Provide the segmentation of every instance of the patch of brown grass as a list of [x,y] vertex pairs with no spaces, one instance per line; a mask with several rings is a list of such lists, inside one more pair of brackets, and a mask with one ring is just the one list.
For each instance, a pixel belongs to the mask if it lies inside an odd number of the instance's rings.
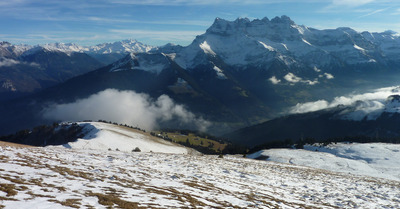
[[66,167],[58,166],[51,167],[49,166],[48,168],[55,172],[60,173],[62,175],[66,176],[67,174],[71,176],[83,178],[89,180],[93,180],[92,176],[93,174],[85,172],[79,171],[75,171],[70,169]]
[[0,176],[2,178],[16,184],[27,184],[26,181],[20,178],[12,178],[8,175],[3,175],[5,176]]
[[18,190],[17,192],[15,184],[0,184],[0,191],[1,191],[5,192],[7,197],[14,196],[18,194]]
[[61,192],[67,191],[66,190],[66,188],[61,186],[55,186],[57,187],[53,187]]
[[0,141],[0,146],[3,147],[8,147],[6,146],[11,147],[23,148],[34,147],[32,146],[26,145],[14,143],[8,142]]
[[87,192],[87,195],[90,196],[94,196],[98,198],[98,203],[107,207],[108,208],[114,208],[131,209],[143,208],[144,207],[139,207],[139,204],[137,203],[124,200],[120,199],[119,197],[112,194],[105,194],[97,193]]
[[175,199],[183,203],[190,203],[190,208],[196,208],[200,206],[207,206],[206,204],[198,200],[197,197],[191,194],[183,192],[181,192],[173,188],[163,188],[153,187],[144,188],[146,189],[144,190],[150,194],[157,194],[165,196],[168,196],[173,197],[169,199]]
[[184,181],[186,182],[182,182],[186,185],[190,187],[198,189],[202,191],[211,191],[215,188],[213,187],[205,186],[201,185],[196,182],[192,181]]
[[8,162],[9,161],[9,157],[5,155],[0,155],[0,161],[3,162]]
[[55,200],[49,200],[50,202],[54,202],[60,204],[64,206],[66,206],[74,208],[81,208],[81,203],[79,203],[83,200],[81,199],[67,199],[63,201]]

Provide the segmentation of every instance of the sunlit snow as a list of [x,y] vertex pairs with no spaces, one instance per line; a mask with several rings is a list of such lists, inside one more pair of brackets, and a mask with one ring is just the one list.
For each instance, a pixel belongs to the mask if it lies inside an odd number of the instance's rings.
[[264,47],[270,51],[275,51],[275,49],[273,47],[269,46],[264,43],[260,41],[257,41],[264,46]]
[[227,79],[227,78],[221,69],[216,66],[213,67],[213,68],[217,74],[217,77],[220,79]]
[[[292,159],[283,163],[260,161],[242,158],[242,156],[225,156],[221,158],[214,156],[201,156],[153,153],[128,153],[117,151],[67,149],[58,147],[28,148],[0,147],[0,206],[5,209],[58,208],[225,208],[400,208],[400,182],[396,180],[325,170],[308,167],[313,164],[329,166],[332,162],[332,167],[361,169],[365,172],[377,170],[377,168],[367,169],[360,159],[339,161],[333,154],[306,151],[289,153],[282,152],[282,156],[291,155]],[[305,166],[286,163],[308,161]],[[397,148],[393,147],[391,153],[396,153]],[[378,159],[374,154],[371,159]],[[381,157],[392,157],[386,154]],[[346,162],[360,162],[352,164]]]
[[204,52],[205,53],[210,54],[214,56],[217,54],[212,50],[210,46],[207,42],[208,41],[204,41],[201,45],[200,43],[200,47]]

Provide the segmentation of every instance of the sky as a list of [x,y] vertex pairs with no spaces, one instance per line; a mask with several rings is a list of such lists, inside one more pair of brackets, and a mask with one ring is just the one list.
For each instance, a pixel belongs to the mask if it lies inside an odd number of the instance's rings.
[[38,44],[59,42],[66,43],[74,43],[86,46],[129,39],[135,39],[143,43],[156,46],[160,46],[169,43],[179,44],[184,46],[190,44],[195,37],[204,33],[217,17],[232,21],[240,17],[246,17],[250,19],[261,19],[265,17],[271,19],[277,16],[288,15],[296,24],[321,29],[330,29],[340,27],[350,27],[358,31],[382,32],[386,30],[400,31],[400,1],[396,0],[230,0],[94,0],[0,0],[0,41],[6,41],[16,44]]

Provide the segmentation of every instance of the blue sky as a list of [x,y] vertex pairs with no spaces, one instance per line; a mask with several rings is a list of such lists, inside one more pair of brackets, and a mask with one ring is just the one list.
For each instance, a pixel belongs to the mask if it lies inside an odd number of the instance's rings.
[[247,0],[168,0],[32,0],[0,0],[0,40],[15,43],[36,44],[58,42],[67,43],[71,42],[83,45],[91,45],[128,39],[136,39],[141,42],[152,45],[163,45],[170,42],[182,45],[188,45],[198,35],[204,33],[217,17],[229,20],[234,20],[239,17],[247,17],[251,19],[267,17],[271,19],[276,16],[287,15],[298,24],[321,29],[335,28],[344,26],[349,27],[361,32],[366,30],[376,32],[380,32],[391,29],[400,33],[400,1],[396,0]]

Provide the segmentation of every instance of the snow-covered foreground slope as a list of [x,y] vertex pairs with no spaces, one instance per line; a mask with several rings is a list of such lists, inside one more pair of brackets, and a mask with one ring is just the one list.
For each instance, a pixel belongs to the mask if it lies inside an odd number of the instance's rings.
[[128,153],[113,151],[66,149],[61,147],[25,148],[3,147],[0,151],[0,208],[68,208],[68,206],[78,208],[338,208],[400,208],[400,182],[391,180],[333,172],[301,166],[233,157],[202,156],[150,153]]
[[130,152],[138,147],[143,152],[173,153],[176,154],[186,154],[196,152],[191,149],[153,136],[145,132],[122,126],[99,122],[80,122],[79,125],[83,127],[83,136],[76,141],[63,145],[64,147],[76,149],[85,149],[108,150],[108,149],[115,150],[119,150],[125,152]]
[[271,161],[305,166],[337,172],[341,172],[383,178],[400,181],[400,144],[371,143],[363,144],[356,143],[352,144],[337,143],[339,144],[332,144],[325,147],[311,146],[304,146],[305,150],[301,149],[297,150],[289,149],[277,149],[265,150],[249,155],[249,158],[256,158],[260,156],[268,156],[268,161]]

